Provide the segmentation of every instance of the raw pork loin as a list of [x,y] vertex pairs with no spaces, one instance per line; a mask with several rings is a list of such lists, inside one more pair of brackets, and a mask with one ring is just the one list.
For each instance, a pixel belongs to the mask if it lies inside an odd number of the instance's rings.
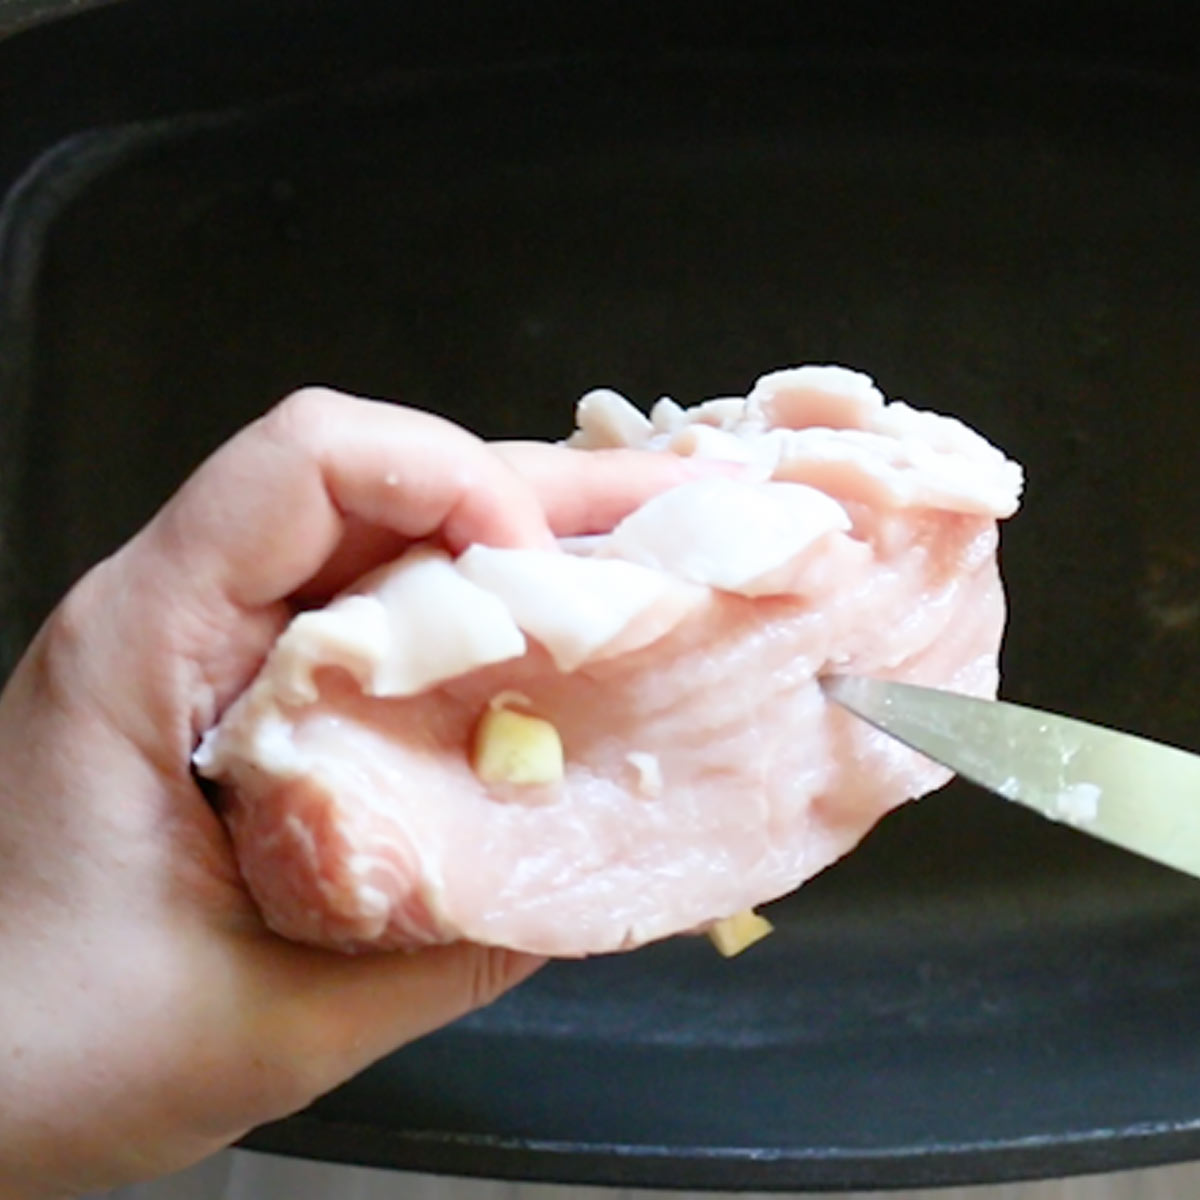
[[[427,546],[376,572],[324,609],[295,617],[251,686],[198,749],[198,770],[230,786],[229,822],[244,876],[271,927],[291,938],[350,951],[467,939],[562,957],[617,951],[706,925],[788,893],[850,850],[889,809],[945,784],[949,774],[826,703],[817,679],[825,672],[862,672],[994,696],[1005,603],[996,563],[997,521],[1017,508],[1021,469],[960,422],[885,401],[868,376],[835,367],[801,367],[764,376],[747,397],[712,400],[687,410],[664,398],[647,417],[613,391],[592,392],[580,402],[571,446],[632,446],[745,461],[747,474],[687,483],[649,502],[606,535],[565,541],[560,552],[472,547],[456,560]],[[522,727],[552,742],[546,774],[481,765],[480,732],[499,711],[541,718]]]

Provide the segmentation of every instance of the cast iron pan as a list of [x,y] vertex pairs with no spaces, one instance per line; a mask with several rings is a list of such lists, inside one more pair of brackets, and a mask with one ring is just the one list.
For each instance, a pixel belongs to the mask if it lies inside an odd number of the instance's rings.
[[[1013,614],[1005,658],[1006,694],[1200,748],[1200,407],[1200,96],[1179,55],[1184,10],[1052,7],[1044,23],[955,37],[937,6],[891,10],[709,5],[525,6],[508,10],[357,4],[343,20],[322,4],[207,6],[176,2],[115,5],[25,31],[0,44],[0,79],[8,85],[0,158],[10,189],[0,239],[3,626],[8,663],[70,580],[134,530],[206,451],[293,386],[318,381],[432,408],[490,435],[562,435],[579,392],[607,383],[649,402],[665,391],[684,401],[745,388],[760,370],[798,361],[838,361],[870,369],[888,392],[964,417],[1027,464],[1029,493],[1003,544]],[[964,786],[954,786],[889,818],[853,856],[771,910],[778,935],[733,964],[688,939],[605,960],[557,965],[496,1006],[388,1059],[298,1117],[255,1132],[248,1146],[373,1165],[563,1181],[757,1189],[911,1186],[1127,1167],[1200,1155],[1200,884],[1090,842]]]

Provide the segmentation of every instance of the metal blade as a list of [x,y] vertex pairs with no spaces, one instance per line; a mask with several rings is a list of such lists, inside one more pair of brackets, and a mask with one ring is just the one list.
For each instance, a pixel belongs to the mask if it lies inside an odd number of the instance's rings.
[[1200,877],[1200,756],[1143,738],[1007,702],[982,700],[944,691],[867,678],[839,676],[822,681],[826,694],[849,711],[974,783],[1058,821],[1170,867]]

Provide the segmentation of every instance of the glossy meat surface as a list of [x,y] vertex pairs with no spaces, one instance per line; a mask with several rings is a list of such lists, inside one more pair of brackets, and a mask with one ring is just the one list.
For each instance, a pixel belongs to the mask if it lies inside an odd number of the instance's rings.
[[[199,748],[198,769],[232,786],[229,819],[243,872],[270,925],[289,937],[349,950],[468,939],[561,956],[611,952],[689,930],[788,893],[850,850],[887,810],[942,785],[949,775],[827,704],[816,679],[828,670],[875,674],[994,695],[1005,602],[996,564],[997,520],[1016,510],[1021,470],[960,422],[885,402],[866,375],[820,366],[766,375],[746,398],[719,399],[689,409],[661,400],[646,417],[614,392],[593,392],[580,403],[571,444],[585,449],[624,445],[743,461],[743,474],[688,483],[650,501],[608,534],[565,542],[558,552],[472,547],[457,559],[422,547],[365,579],[325,609],[295,618],[256,680]],[[482,715],[499,702],[549,720],[562,738],[564,778],[543,784],[483,784],[472,769],[470,745]]]

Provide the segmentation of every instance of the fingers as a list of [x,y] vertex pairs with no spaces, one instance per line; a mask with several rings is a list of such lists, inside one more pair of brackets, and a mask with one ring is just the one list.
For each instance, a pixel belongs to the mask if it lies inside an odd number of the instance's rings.
[[[655,494],[701,474],[729,472],[729,464],[628,450],[580,451],[546,443],[501,443],[490,446],[534,492],[554,533],[559,536],[606,531]],[[299,591],[301,602],[321,602],[383,562],[399,556],[407,541],[392,530],[358,521],[347,521],[341,542],[322,570]]]
[[375,567],[398,558],[411,544],[411,540],[393,530],[354,519],[346,519],[343,535],[334,551],[316,574],[296,591],[293,598],[302,605],[320,604],[349,586]]
[[381,1057],[489,1003],[530,976],[544,963],[543,959],[503,949],[461,943],[430,948],[414,954],[392,953],[350,958],[281,943],[269,980],[266,1033],[280,1061],[301,1066],[301,1089],[310,1094],[296,1098],[299,1104],[333,1087]]
[[330,1016],[352,1025],[358,1036],[357,1052],[370,1061],[488,1004],[536,971],[545,960],[503,949],[459,943],[451,946],[436,947],[411,955],[378,955],[368,958],[342,962]]
[[262,608],[302,590],[320,598],[398,552],[411,540],[439,536],[453,552],[476,542],[501,546],[550,545],[550,527],[558,536],[606,530],[653,495],[696,476],[730,469],[728,465],[631,450],[579,451],[539,442],[488,444],[445,419],[381,402],[358,399],[318,388],[295,394],[234,438],[203,464],[137,540],[154,553],[157,574],[169,573],[200,599],[225,598],[242,611]]
[[340,544],[347,522],[382,529],[407,540],[440,535],[455,550],[476,541],[494,545],[548,545],[549,535],[536,492],[478,438],[437,416],[312,388],[291,397],[234,438],[202,465],[145,531],[143,542],[187,590],[229,600],[242,610],[261,608],[292,594],[320,571]]
[[699,477],[744,470],[737,464],[629,449],[597,450],[577,450],[554,444],[533,442],[494,443],[493,448],[535,492],[552,530],[558,537],[610,531],[625,516],[662,491]]
[[[702,474],[729,471],[728,464],[629,450],[581,451],[547,443],[513,443],[492,444],[491,448],[533,491],[553,532],[559,536],[606,531],[655,494]],[[393,530],[352,520],[347,521],[342,538],[334,554],[316,576],[300,590],[300,601],[322,602],[376,566],[401,554],[407,542]]]

